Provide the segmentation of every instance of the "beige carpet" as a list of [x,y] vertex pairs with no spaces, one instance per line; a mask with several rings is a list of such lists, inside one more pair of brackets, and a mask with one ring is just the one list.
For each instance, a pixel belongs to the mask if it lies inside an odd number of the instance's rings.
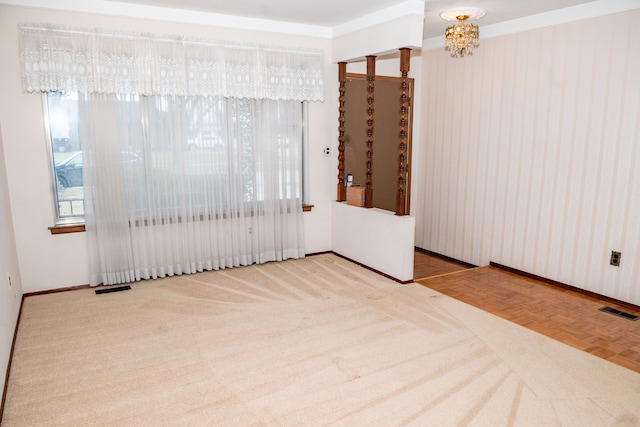
[[27,298],[24,303],[2,426],[68,425],[150,426],[154,425],[271,426],[333,425],[354,426],[414,425],[421,426],[555,426],[640,426],[640,375],[478,310],[416,284],[400,285],[333,255],[321,255],[299,260],[137,283],[128,291],[97,296],[89,289]]

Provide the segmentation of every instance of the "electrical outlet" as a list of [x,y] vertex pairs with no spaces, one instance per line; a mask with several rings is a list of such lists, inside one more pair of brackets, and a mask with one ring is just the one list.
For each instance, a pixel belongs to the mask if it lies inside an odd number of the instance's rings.
[[331,150],[329,146],[323,148],[323,156],[327,157],[331,155]]
[[621,256],[621,252],[615,251],[611,251],[610,264],[610,265],[618,267],[620,266]]

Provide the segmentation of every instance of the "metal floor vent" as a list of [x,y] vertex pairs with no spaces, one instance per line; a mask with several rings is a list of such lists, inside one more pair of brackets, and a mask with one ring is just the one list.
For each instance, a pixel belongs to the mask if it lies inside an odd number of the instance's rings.
[[100,289],[95,291],[96,294],[100,294],[116,292],[127,290],[130,290],[131,288],[128,284],[127,286],[115,287],[109,287],[104,289]]
[[640,316],[637,316],[630,313],[619,310],[608,306],[604,306],[598,310],[608,313],[634,321],[640,319]]

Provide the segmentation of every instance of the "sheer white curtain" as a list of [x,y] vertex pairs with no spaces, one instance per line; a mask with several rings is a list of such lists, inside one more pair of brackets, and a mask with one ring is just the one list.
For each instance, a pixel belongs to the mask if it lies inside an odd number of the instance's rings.
[[79,131],[83,151],[86,230],[90,241],[92,285],[111,284],[304,256],[302,204],[302,102],[323,100],[323,52],[317,51],[234,44],[175,36],[111,32],[97,29],[61,27],[45,24],[21,24],[20,29],[20,52],[24,92],[70,91],[79,93]]
[[323,76],[324,64],[322,51],[238,44],[173,36],[113,32],[96,29],[62,27],[45,24],[21,24],[20,29],[20,51],[23,90],[27,92],[42,91],[74,91],[86,93],[101,93],[147,95],[219,96],[236,98],[320,101],[324,98]]
[[147,96],[86,94],[80,96],[80,130],[83,143],[85,176],[85,216],[93,262],[91,284],[113,284],[305,256],[301,194],[302,182],[302,107],[301,102],[208,97]]

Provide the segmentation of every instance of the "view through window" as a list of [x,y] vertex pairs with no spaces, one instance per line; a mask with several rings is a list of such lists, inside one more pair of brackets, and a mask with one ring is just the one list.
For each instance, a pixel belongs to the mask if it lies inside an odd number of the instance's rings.
[[48,138],[50,143],[51,155],[53,166],[53,181],[55,185],[54,196],[56,207],[56,224],[83,222],[84,216],[84,199],[82,169],[82,154],[78,128],[78,99],[76,93],[50,92],[45,95],[46,117],[48,124]]
[[[133,138],[128,145],[114,133],[111,137],[115,144],[121,144],[120,164],[132,178],[144,173],[143,187],[134,184],[134,178],[127,193],[135,194],[137,214],[149,198],[150,182],[155,180],[166,184],[168,176],[177,179],[188,180],[190,191],[180,197],[207,199],[197,192],[207,174],[244,170],[243,166],[234,164],[237,160],[230,152],[239,149],[230,143],[229,126],[236,127],[244,134],[259,135],[259,123],[253,123],[259,116],[253,115],[253,101],[239,100],[229,103],[222,98],[215,102],[199,103],[196,99],[179,102],[160,96],[143,108],[137,107],[143,100],[136,98],[128,101],[132,108],[125,116],[132,126],[140,126],[141,140],[147,139],[148,143],[140,142]],[[47,127],[51,153],[57,225],[84,222],[83,152],[79,128],[79,100],[76,93],[51,92],[45,95]],[[294,141],[282,135],[292,135],[284,131],[277,138],[282,163],[289,162],[288,144],[297,144],[304,152],[304,105],[299,103],[301,115],[295,114],[299,122],[286,124],[300,130]],[[263,181],[259,162],[258,167],[243,178],[244,188],[236,190],[242,192],[240,200],[254,196],[261,199]],[[182,138],[171,137],[165,126],[172,114],[171,107],[187,113],[188,125],[184,132],[184,144],[174,144]],[[302,185],[291,193],[291,187],[284,186],[279,198],[300,198],[304,190]],[[269,155],[261,149],[258,141],[252,144],[252,156]],[[281,180],[290,181],[296,178],[288,176],[290,170],[285,168],[281,170]],[[104,123],[105,129],[109,134],[117,124]],[[285,114],[286,110],[276,110],[276,115]],[[220,126],[221,121],[227,123],[225,128]],[[306,169],[303,164],[303,182]],[[90,158],[85,158],[84,163],[90,162]],[[210,108],[219,111],[215,115]],[[218,193],[217,201],[223,200]]]

